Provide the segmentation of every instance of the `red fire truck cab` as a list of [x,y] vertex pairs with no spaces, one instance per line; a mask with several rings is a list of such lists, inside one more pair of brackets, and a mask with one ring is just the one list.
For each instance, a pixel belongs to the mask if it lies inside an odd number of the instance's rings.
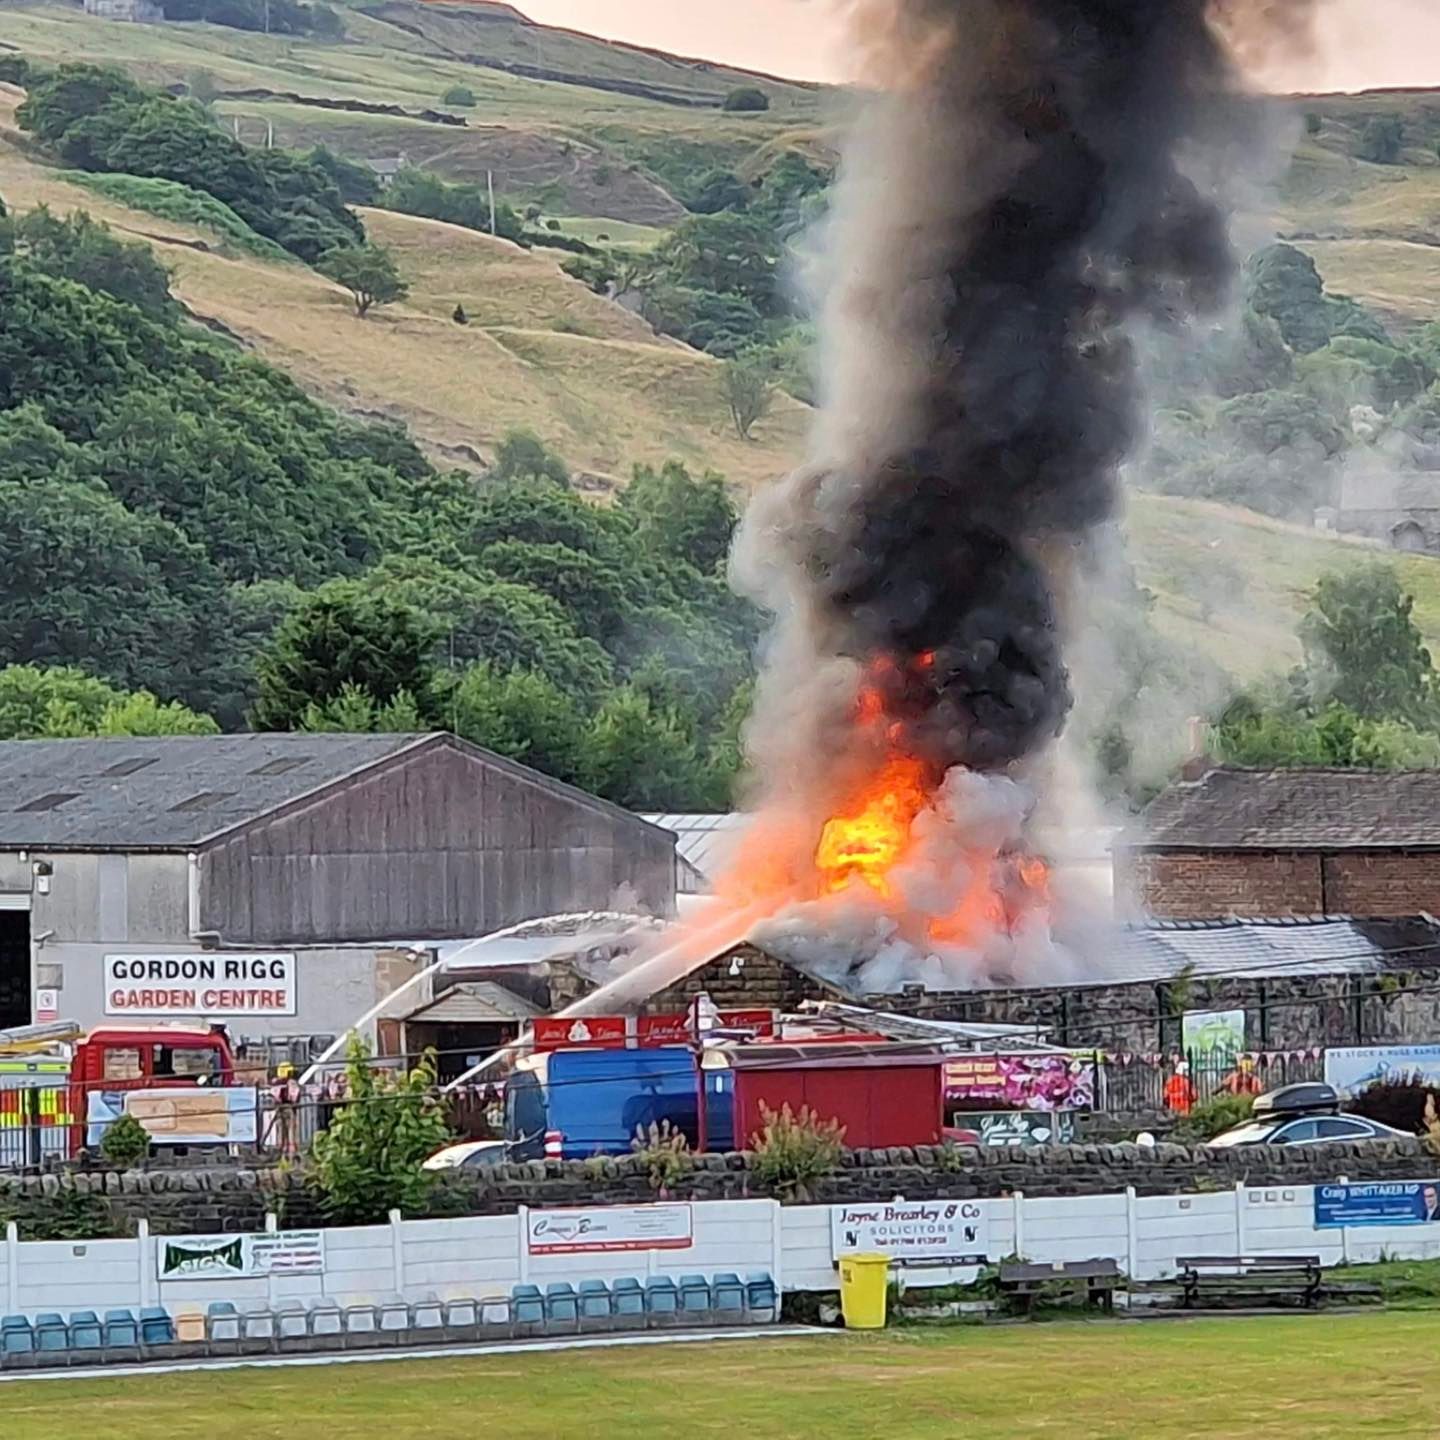
[[235,1061],[228,1038],[222,1027],[152,1026],[105,1026],[92,1030],[74,1048],[70,1076],[70,1114],[73,1152],[84,1145],[90,1094],[95,1091],[108,1092],[175,1087],[226,1086],[235,1084]]

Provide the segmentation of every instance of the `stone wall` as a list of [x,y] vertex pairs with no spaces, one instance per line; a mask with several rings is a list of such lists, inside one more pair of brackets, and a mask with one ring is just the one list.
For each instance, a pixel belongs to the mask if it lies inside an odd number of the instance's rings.
[[[1117,1193],[1132,1185],[1141,1195],[1231,1189],[1238,1183],[1294,1186],[1330,1182],[1343,1175],[1352,1181],[1410,1179],[1440,1172],[1440,1162],[1416,1143],[1217,1149],[1096,1143],[1038,1149],[992,1148],[856,1150],[848,1153],[841,1168],[815,1185],[810,1203],[844,1203],[875,1200],[1003,1197],[1018,1191],[1033,1197]],[[66,1214],[73,1229],[76,1196],[103,1198],[117,1229],[130,1230],[143,1215],[156,1233],[213,1233],[259,1230],[266,1210],[277,1210],[284,1226],[302,1228],[324,1222],[317,1198],[295,1171],[221,1168],[207,1171],[79,1172],[0,1178],[0,1216],[23,1211],[33,1223]],[[521,1206],[595,1206],[642,1203],[658,1198],[643,1164],[631,1157],[583,1162],[538,1162],[500,1167],[472,1176],[450,1177],[436,1188],[430,1214],[512,1214]],[[772,1193],[752,1170],[753,1155],[696,1156],[694,1170],[670,1187],[670,1198],[696,1201],[763,1197]]]
[[1187,1010],[1246,1010],[1248,1048],[1255,1051],[1283,1051],[1363,1044],[1433,1042],[1440,1033],[1440,969],[1432,965],[1380,975],[1248,976],[1082,987],[928,994],[918,999],[896,996],[866,997],[874,1008],[961,1022],[1039,1025],[1058,1043],[1084,1049],[1095,1045],[1113,1052],[1151,1054],[1180,1050],[1182,1014]]

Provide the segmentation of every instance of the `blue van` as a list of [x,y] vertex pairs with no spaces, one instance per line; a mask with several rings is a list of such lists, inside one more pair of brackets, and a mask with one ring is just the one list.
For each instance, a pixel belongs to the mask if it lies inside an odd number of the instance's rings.
[[[523,1059],[505,1086],[505,1134],[511,1159],[544,1159],[546,1132],[559,1133],[562,1159],[629,1154],[638,1131],[666,1122],[687,1136],[692,1148],[698,1146],[697,1069],[693,1053],[683,1046],[646,1049],[560,1050]],[[732,1088],[728,1074],[707,1071],[707,1137],[709,1149],[728,1149],[733,1137]]]

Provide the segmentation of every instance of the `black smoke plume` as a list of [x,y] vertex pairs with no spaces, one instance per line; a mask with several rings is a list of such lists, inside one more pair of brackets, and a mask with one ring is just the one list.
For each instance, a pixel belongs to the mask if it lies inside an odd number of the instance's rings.
[[1040,750],[1062,730],[1072,701],[1057,611],[1067,557],[1117,510],[1119,467],[1138,439],[1143,391],[1131,338],[1138,323],[1173,325],[1222,303],[1235,269],[1222,204],[1190,177],[1222,138],[1232,144],[1240,83],[1232,50],[1299,30],[1307,7],[1303,0],[887,0],[867,6],[863,39],[887,87],[848,145],[832,243],[835,259],[825,328],[830,389],[813,466],[754,507],[736,559],[741,580],[781,615],[780,635],[752,738],[762,776],[781,786],[835,758],[845,662],[878,677],[903,748],[945,769],[1005,770]]

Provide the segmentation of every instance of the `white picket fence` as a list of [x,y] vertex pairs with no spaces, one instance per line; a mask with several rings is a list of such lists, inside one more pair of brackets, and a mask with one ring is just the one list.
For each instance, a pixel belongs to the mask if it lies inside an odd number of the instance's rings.
[[[527,1248],[527,1212],[503,1217],[415,1221],[325,1231],[323,1273],[237,1278],[159,1280],[156,1237],[80,1242],[20,1242],[12,1224],[0,1253],[0,1299],[6,1313],[69,1312],[160,1304],[174,1312],[201,1309],[214,1300],[230,1300],[241,1308],[323,1296],[344,1306],[376,1303],[397,1295],[408,1300],[505,1297],[515,1284],[660,1275],[769,1272],[782,1290],[832,1290],[837,1286],[829,1206],[783,1207],[770,1200],[695,1203],[688,1248],[537,1256]],[[1016,1253],[1039,1263],[1113,1257],[1132,1278],[1150,1281],[1174,1274],[1177,1255],[1317,1254],[1326,1265],[1394,1258],[1440,1258],[1440,1224],[1316,1229],[1311,1187],[1238,1187],[1232,1191],[1153,1197],[1119,1194],[1032,1199],[1021,1196],[976,1202],[983,1215],[986,1254],[992,1262]],[[937,1285],[974,1278],[975,1267],[907,1268],[907,1286]]]

